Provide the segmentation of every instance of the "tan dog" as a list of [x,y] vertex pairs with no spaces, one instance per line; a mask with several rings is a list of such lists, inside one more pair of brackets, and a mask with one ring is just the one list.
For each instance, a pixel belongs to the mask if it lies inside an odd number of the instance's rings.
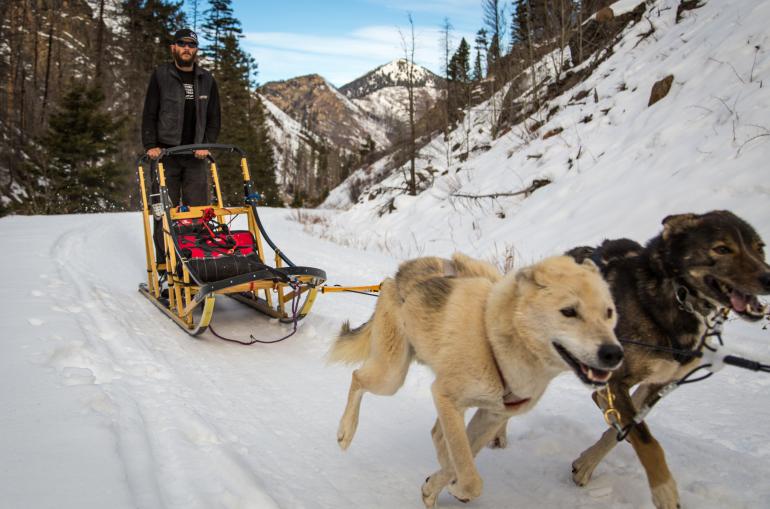
[[[570,369],[584,382],[593,386],[603,386],[622,361],[623,351],[614,334],[616,315],[609,289],[593,262],[577,263],[570,257],[554,257],[502,277],[493,266],[457,254],[452,261],[425,257],[402,264],[395,278],[384,280],[372,319],[353,331],[345,324],[329,355],[332,361],[362,362],[363,366],[353,372],[347,405],[339,425],[338,441],[343,451],[350,445],[357,427],[361,400],[365,392],[391,396],[401,387],[413,358],[429,366],[436,375],[431,391],[439,417],[431,433],[441,468],[427,479],[421,490],[425,505],[433,508],[442,489],[448,485],[450,494],[465,502],[481,495],[482,482],[474,463],[474,455],[489,441],[508,418],[532,409],[556,374]],[[478,407],[466,431],[464,420],[465,409]]]

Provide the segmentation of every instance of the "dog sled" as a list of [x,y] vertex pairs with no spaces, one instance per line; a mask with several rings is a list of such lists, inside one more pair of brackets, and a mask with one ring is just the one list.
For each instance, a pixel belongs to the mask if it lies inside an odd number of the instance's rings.
[[[205,331],[211,322],[217,295],[224,295],[282,322],[295,323],[310,312],[320,287],[326,280],[326,273],[322,269],[296,265],[272,242],[260,220],[257,205],[260,198],[251,179],[245,153],[236,146],[215,144],[182,145],[163,150],[150,177],[157,180],[157,186],[151,186],[144,169],[151,162],[145,154],[137,162],[141,196],[148,281],[139,284],[139,291],[178,325],[191,335],[197,335]],[[187,207],[172,203],[167,187],[163,159],[171,155],[190,154],[196,150],[236,152],[239,156],[244,189],[244,203],[236,206],[224,205],[216,161],[210,155],[207,159],[216,202],[208,205]],[[157,257],[151,223],[154,216],[162,221],[164,253]],[[274,252],[274,265],[268,265],[264,241]],[[239,231],[230,227],[235,222],[243,224],[245,219],[246,228]]]

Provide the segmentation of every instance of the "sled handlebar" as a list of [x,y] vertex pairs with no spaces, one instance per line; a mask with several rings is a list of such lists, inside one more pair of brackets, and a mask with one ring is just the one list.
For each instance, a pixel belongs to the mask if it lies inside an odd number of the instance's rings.
[[[242,158],[246,155],[245,151],[234,145],[222,144],[191,144],[189,145],[182,145],[174,147],[162,149],[160,155],[157,160],[159,161],[167,156],[185,153],[191,153],[197,150],[221,150],[231,152],[237,152]],[[149,159],[146,153],[143,153],[138,160],[138,165],[141,165]]]

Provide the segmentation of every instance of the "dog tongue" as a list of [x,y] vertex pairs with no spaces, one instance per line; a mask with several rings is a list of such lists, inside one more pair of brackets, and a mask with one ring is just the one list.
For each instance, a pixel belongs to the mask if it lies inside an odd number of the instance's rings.
[[745,312],[748,304],[748,302],[745,296],[736,290],[733,290],[730,296],[731,304],[733,309],[738,312]]

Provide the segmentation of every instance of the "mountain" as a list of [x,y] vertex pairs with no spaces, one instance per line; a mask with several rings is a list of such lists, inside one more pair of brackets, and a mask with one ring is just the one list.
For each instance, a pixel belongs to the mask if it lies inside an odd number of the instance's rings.
[[[408,122],[408,82],[409,62],[403,59],[398,59],[385,64],[341,87],[339,90],[361,108],[390,125]],[[445,80],[419,65],[414,65],[412,79],[414,84],[415,116],[418,120],[434,105],[440,97],[445,84]]]
[[323,143],[320,137],[304,127],[284,112],[280,108],[263,96],[259,96],[265,108],[266,120],[273,147],[277,173],[276,178],[277,183],[285,198],[290,199],[301,185],[297,168],[297,155],[302,153],[308,154],[319,148]]
[[386,127],[373,116],[342,94],[332,85],[317,73],[282,81],[265,83],[259,90],[260,94],[305,128],[319,135],[334,146],[354,152],[370,137],[380,148],[390,144]]
[[[258,93],[268,109],[271,136],[278,163],[278,180],[287,199],[295,204],[313,205],[318,203],[372,152],[387,152],[397,138],[403,135],[408,117],[408,94],[406,86],[406,60],[395,60],[370,72],[339,89],[317,74],[302,76],[283,81],[268,82],[259,88]],[[422,67],[414,66],[416,119],[431,108],[441,95],[442,79]]]
[[[409,62],[404,59],[396,59],[375,69],[339,88],[340,92],[351,99],[360,99],[378,91],[390,87],[406,87],[409,82]],[[424,67],[415,64],[412,69],[413,74],[412,80],[416,88],[440,89],[444,83],[443,79]]]

